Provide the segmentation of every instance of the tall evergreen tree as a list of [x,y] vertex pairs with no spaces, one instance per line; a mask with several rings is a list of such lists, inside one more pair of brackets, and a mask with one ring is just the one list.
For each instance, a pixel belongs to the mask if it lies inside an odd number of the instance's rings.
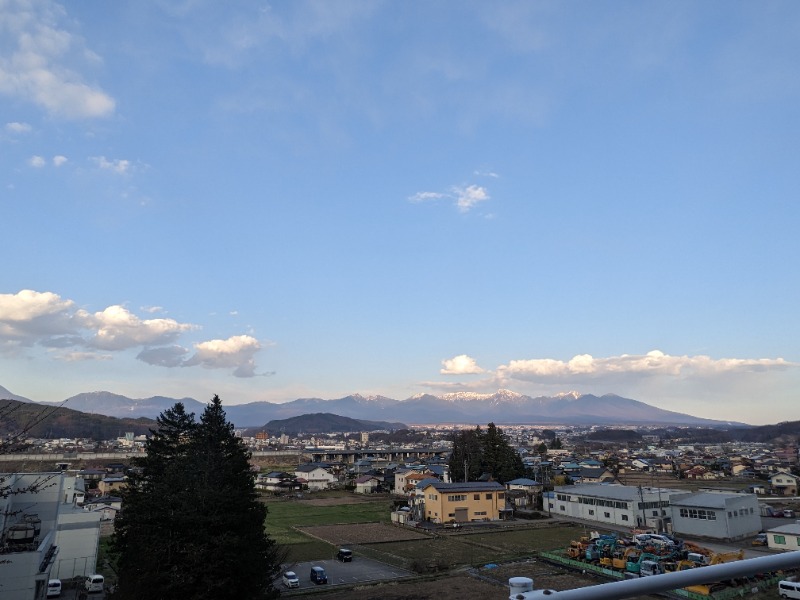
[[463,430],[453,435],[453,448],[449,463],[450,476],[453,481],[465,481],[464,467],[466,462],[467,472],[467,480],[473,481],[485,473],[490,475],[499,481],[504,482],[524,475],[525,471],[522,459],[510,444],[507,436],[493,423],[489,423],[485,433],[479,426],[474,430]]
[[179,404],[162,414],[158,421],[159,427],[146,444],[147,456],[138,461],[129,485],[123,496],[123,508],[114,538],[114,548],[118,555],[118,598],[185,599],[265,599],[279,596],[271,584],[280,566],[278,548],[265,532],[266,506],[258,501],[249,464],[249,454],[227,420],[219,397],[215,396],[202,415],[199,424]]

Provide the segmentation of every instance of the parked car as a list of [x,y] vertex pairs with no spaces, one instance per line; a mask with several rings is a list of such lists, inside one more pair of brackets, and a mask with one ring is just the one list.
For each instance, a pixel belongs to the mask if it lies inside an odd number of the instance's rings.
[[310,573],[310,580],[316,584],[327,584],[328,581],[326,572],[322,567],[318,566],[312,566]]
[[99,592],[103,592],[104,582],[104,577],[99,574],[93,574],[86,577],[84,586],[86,591],[90,593]]
[[290,588],[295,588],[299,587],[299,579],[294,571],[286,571],[282,577],[282,583],[285,587]]
[[754,546],[765,546],[768,544],[767,535],[766,533],[758,533],[751,543]]
[[784,511],[783,509],[783,517],[788,518],[794,518],[795,514],[794,510],[789,509],[785,509]]
[[48,583],[46,595],[47,598],[53,598],[61,596],[62,583],[59,579],[49,579]]
[[339,548],[336,557],[338,561],[345,562],[351,562],[353,559],[353,554],[351,550],[344,548]]

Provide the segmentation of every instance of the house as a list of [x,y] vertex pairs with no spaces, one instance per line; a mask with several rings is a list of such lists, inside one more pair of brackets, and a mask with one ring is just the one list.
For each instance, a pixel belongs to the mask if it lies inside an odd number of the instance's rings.
[[701,492],[670,496],[673,532],[678,535],[689,535],[728,541],[740,540],[758,533],[761,529],[761,517],[757,497],[753,494],[709,492]]
[[616,478],[610,470],[604,467],[582,467],[580,470],[572,474],[571,477],[576,483],[610,483],[616,481]]
[[298,484],[294,475],[284,472],[268,472],[270,473],[260,475],[256,478],[255,487],[261,490],[275,492],[286,492],[300,489],[300,484]]
[[380,477],[373,475],[363,475],[355,479],[355,493],[366,494],[374,493],[378,491],[382,482]]
[[790,473],[784,472],[777,472],[769,478],[770,485],[774,494],[788,496],[796,496],[798,493],[798,477]]
[[422,496],[424,503],[424,515],[425,519],[435,523],[461,523],[475,521],[496,521],[509,514],[510,510],[506,505],[506,488],[498,482],[480,482],[446,483],[438,481],[428,482],[422,490]]
[[507,498],[515,508],[521,508],[530,509],[538,506],[538,498],[541,493],[543,488],[542,484],[534,480],[527,478],[519,478],[506,482],[505,486],[508,491]]
[[795,551],[800,550],[800,521],[794,523],[780,526],[767,530],[767,544],[770,549]]
[[120,475],[121,476],[107,476],[98,482],[97,488],[101,495],[105,496],[121,490],[126,485],[126,481],[125,477]]
[[304,479],[309,490],[323,490],[327,489],[338,481],[336,476],[331,472],[327,463],[308,463],[297,467],[294,472],[294,476],[298,479]]
[[652,468],[649,460],[641,458],[636,458],[631,461],[631,467],[638,470],[645,471],[650,471]]

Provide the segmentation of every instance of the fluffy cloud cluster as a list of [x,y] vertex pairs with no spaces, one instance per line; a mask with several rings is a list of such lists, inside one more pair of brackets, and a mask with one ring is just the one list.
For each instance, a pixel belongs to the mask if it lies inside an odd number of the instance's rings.
[[496,372],[497,377],[502,380],[511,379],[529,381],[575,381],[619,374],[646,376],[660,375],[677,376],[704,376],[735,372],[784,369],[795,365],[781,358],[769,359],[734,359],[730,358],[716,359],[704,355],[692,356],[670,356],[656,349],[643,355],[623,355],[604,358],[596,358],[587,354],[577,355],[568,361],[549,359],[514,360],[505,365],[501,365]]
[[248,335],[234,336],[224,340],[212,340],[195,343],[195,354],[175,343],[182,335],[198,329],[198,326],[166,318],[141,319],[122,305],[114,305],[93,313],[77,307],[73,301],[63,299],[55,293],[23,290],[16,294],[0,294],[0,348],[9,356],[20,355],[24,348],[39,346],[58,351],[57,356],[63,360],[72,361],[109,358],[108,352],[119,352],[136,348],[142,348],[137,357],[148,364],[169,367],[184,367],[199,366],[212,369],[232,369],[236,377],[251,377],[255,375],[255,354],[262,348],[258,340]]
[[476,360],[468,355],[463,354],[452,358],[443,360],[442,363],[443,367],[440,371],[441,374],[448,375],[477,374],[483,373],[486,371],[478,366]]
[[83,40],[66,30],[61,24],[67,20],[63,8],[56,4],[45,0],[34,2],[22,0],[8,0],[0,11],[0,39],[5,39],[3,50],[0,54],[0,93],[37,105],[52,115],[73,119],[104,117],[113,113],[115,106],[114,99],[100,89],[85,82],[83,77],[76,69],[84,63],[99,62],[99,58],[85,47]]
[[[662,376],[685,380],[707,380],[716,376],[771,371],[781,371],[800,366],[780,358],[743,359],[739,358],[714,359],[706,355],[688,356],[670,356],[656,349],[643,355],[624,355],[601,358],[597,358],[587,354],[577,355],[567,361],[548,358],[513,360],[490,371],[479,366],[474,358],[464,354],[443,360],[440,375],[463,375],[488,374],[479,381],[457,384],[462,389],[487,389],[510,386],[516,383],[554,384],[561,385],[618,383]],[[454,386],[453,382],[439,383],[427,382],[430,387],[444,388]]]

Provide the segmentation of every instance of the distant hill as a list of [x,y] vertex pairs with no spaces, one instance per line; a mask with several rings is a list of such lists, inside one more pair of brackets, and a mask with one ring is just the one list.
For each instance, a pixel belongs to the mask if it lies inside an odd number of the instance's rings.
[[94,440],[114,439],[123,435],[127,432],[132,432],[137,435],[148,433],[151,428],[155,428],[156,424],[154,420],[145,418],[132,419],[126,418],[122,419],[96,414],[89,414],[66,408],[53,407],[31,402],[23,402],[15,400],[0,400],[0,436],[4,437],[27,429],[28,437],[56,439],[57,438],[90,438]]
[[283,432],[291,434],[303,433],[310,434],[315,434],[341,432],[368,432],[382,430],[389,431],[407,429],[407,426],[403,423],[361,420],[329,413],[314,413],[301,415],[286,419],[269,421],[265,426],[266,430],[272,432]]
[[636,431],[624,429],[601,429],[589,433],[586,437],[586,441],[596,441],[620,443],[631,442],[641,442],[642,438],[642,435]]

